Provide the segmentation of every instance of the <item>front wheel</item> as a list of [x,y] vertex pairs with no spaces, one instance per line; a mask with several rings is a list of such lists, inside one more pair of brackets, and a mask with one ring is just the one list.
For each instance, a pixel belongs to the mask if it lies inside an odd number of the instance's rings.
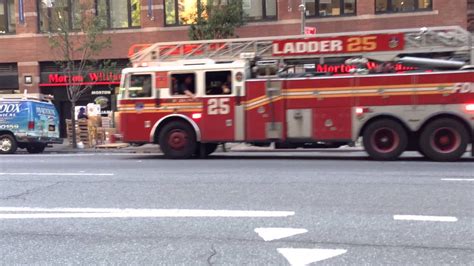
[[395,160],[405,151],[408,143],[408,138],[405,129],[397,122],[392,120],[384,119],[373,122],[369,125],[364,132],[363,137],[363,143],[366,151],[370,157],[376,160]]
[[46,144],[38,143],[34,143],[36,144],[31,144],[27,145],[26,150],[31,154],[38,154],[44,152],[45,148],[46,148]]
[[175,121],[167,124],[161,131],[159,137],[159,143],[160,147],[164,154],[166,158],[173,159],[186,159],[192,157],[195,152],[197,148],[196,136],[194,130],[188,123],[180,121]]
[[420,136],[420,149],[425,156],[432,160],[439,161],[455,161],[462,157],[462,156],[466,151],[469,140],[469,134],[463,124],[455,120],[446,118],[444,119],[440,119],[430,122],[423,130]]
[[5,135],[0,135],[0,154],[11,154],[15,153],[18,147],[17,144],[16,140],[13,136],[8,134],[3,134]]
[[218,146],[218,144],[216,143],[205,143],[202,145],[197,145],[196,152],[195,154],[198,156],[200,156],[201,153],[200,150],[203,146],[204,148],[204,155],[207,156],[213,153],[217,150]]

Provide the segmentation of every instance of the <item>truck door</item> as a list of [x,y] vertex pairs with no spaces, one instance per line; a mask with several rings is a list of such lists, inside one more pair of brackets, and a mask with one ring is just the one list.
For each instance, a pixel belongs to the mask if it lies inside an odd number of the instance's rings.
[[232,71],[228,70],[229,71],[207,71],[204,73],[205,91],[203,98],[203,115],[201,131],[202,142],[227,141],[231,141],[235,140],[236,119],[235,118],[236,112],[235,108],[237,99],[236,94]]

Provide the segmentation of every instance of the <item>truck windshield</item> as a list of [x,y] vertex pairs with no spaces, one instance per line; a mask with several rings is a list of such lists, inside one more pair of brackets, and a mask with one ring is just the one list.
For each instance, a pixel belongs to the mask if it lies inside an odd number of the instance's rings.
[[152,76],[149,74],[139,74],[135,75],[131,75],[130,78],[130,84],[128,88],[128,96],[131,98],[144,98],[151,97],[152,95]]

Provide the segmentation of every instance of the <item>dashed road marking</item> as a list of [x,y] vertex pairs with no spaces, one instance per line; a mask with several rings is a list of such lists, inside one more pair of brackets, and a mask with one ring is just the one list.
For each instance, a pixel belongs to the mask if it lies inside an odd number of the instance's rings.
[[77,173],[0,173],[0,176],[114,176],[114,174],[112,173],[87,173],[79,172]]
[[293,266],[300,266],[307,265],[312,263],[322,261],[334,257],[341,255],[348,251],[344,249],[314,249],[292,248],[278,248],[277,251],[286,258],[289,263]]
[[284,238],[300,234],[303,234],[308,232],[308,230],[301,228],[256,228],[254,231],[261,237],[266,241],[270,241]]
[[40,208],[18,207],[0,207],[0,219],[48,219],[81,218],[169,218],[194,218],[207,217],[211,218],[215,217],[230,218],[260,218],[283,217],[293,216],[295,213],[291,211],[260,211],[238,210],[211,210],[189,209],[120,209],[98,208]]
[[395,220],[415,221],[421,221],[440,222],[456,222],[459,220],[455,217],[451,216],[434,216],[414,215],[394,215],[393,218]]
[[474,182],[474,178],[443,178],[440,180],[445,181],[449,181],[460,182],[458,181],[463,182]]

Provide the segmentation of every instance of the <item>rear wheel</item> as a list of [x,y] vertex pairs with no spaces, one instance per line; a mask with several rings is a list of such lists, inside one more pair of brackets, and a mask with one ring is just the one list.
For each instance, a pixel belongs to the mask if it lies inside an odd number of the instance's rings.
[[26,146],[27,151],[31,154],[38,154],[44,152],[45,148],[46,148],[46,144],[40,143],[33,143],[35,144],[30,144]]
[[466,151],[469,140],[469,134],[463,124],[453,119],[446,118],[440,119],[430,122],[423,130],[420,136],[420,149],[425,156],[432,160],[439,161],[454,161],[459,159]]
[[363,136],[363,141],[366,152],[368,153],[370,157],[376,160],[395,160],[405,151],[408,143],[408,139],[406,131],[399,123],[392,120],[384,119],[383,120],[379,120],[372,123],[365,129]]
[[192,127],[188,124],[184,122],[178,121],[167,123],[161,131],[159,137],[159,141],[160,147],[164,154],[166,158],[175,159],[186,159],[191,157],[195,153],[197,146],[196,138],[195,133]]
[[5,135],[0,135],[0,154],[11,154],[15,153],[18,147],[15,139],[12,135],[8,134],[3,134]]

